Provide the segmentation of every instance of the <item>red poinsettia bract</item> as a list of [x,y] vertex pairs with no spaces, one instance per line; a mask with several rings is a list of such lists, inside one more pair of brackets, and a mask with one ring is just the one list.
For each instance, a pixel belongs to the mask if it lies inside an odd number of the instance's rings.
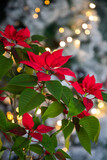
[[102,83],[97,83],[96,84],[94,75],[92,76],[87,75],[83,80],[82,83],[74,82],[71,83],[72,85],[76,90],[76,91],[82,95],[83,95],[83,104],[85,105],[86,109],[86,111],[84,111],[80,114],[78,115],[81,117],[87,116],[89,115],[88,111],[93,107],[93,101],[91,99],[87,98],[88,95],[92,95],[97,98],[103,100],[103,98],[101,92],[103,91],[102,88]]
[[51,53],[47,51],[43,53],[40,56],[35,54],[34,53],[29,51],[27,52],[29,57],[29,60],[31,61],[21,61],[20,63],[26,64],[27,65],[33,68],[37,71],[38,71],[37,73],[38,81],[49,81],[51,79],[51,75],[53,74],[57,76],[58,78],[62,80],[66,78],[65,77],[64,75],[68,75],[74,77],[75,77],[74,71],[73,73],[69,68],[61,68],[61,66],[65,64],[71,56],[62,56],[62,53],[63,49],[59,49],[61,50],[54,51],[51,55]]
[[23,116],[22,120],[23,126],[24,124],[25,129],[29,130],[30,133],[28,134],[32,135],[30,136],[40,141],[42,141],[43,136],[42,135],[41,133],[45,133],[49,132],[55,128],[49,126],[43,125],[44,124],[38,125],[38,126],[35,131],[33,128],[34,124],[33,118],[27,113],[26,112]]
[[[24,29],[22,29],[18,31],[12,26],[14,25],[7,25],[4,32],[0,31],[0,34],[4,37],[0,37],[0,41],[2,41],[5,47],[6,46],[15,46],[17,44],[24,47],[31,48],[24,40],[30,37],[30,32],[28,28],[27,27]],[[7,40],[8,38],[8,42]]]
[[[0,101],[2,101],[7,97],[0,97]],[[0,90],[0,94],[2,94],[2,92],[4,91]]]

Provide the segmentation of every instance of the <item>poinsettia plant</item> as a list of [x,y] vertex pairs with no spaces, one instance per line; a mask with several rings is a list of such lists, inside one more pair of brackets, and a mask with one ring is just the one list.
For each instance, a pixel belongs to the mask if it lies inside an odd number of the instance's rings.
[[[68,68],[62,67],[72,56],[62,56],[63,49],[56,50],[52,52],[46,51],[44,47],[41,42],[45,37],[38,35],[30,36],[30,32],[28,28],[22,29],[18,31],[11,25],[7,25],[4,31],[0,31],[1,36],[0,39],[0,78],[3,86],[0,89],[0,101],[4,101],[8,97],[11,103],[11,108],[13,112],[14,123],[10,120],[8,120],[4,113],[0,109],[0,129],[3,134],[7,140],[11,147],[7,148],[3,146],[0,140],[0,147],[1,151],[8,150],[10,151],[9,159],[11,159],[11,153],[14,152],[18,156],[20,160],[23,160],[29,157],[33,159],[43,160],[41,159],[49,160],[53,160],[57,159],[61,160],[72,159],[69,155],[60,148],[58,150],[57,138],[57,134],[62,131],[65,139],[65,146],[69,149],[69,140],[73,130],[75,128],[78,137],[81,144],[87,152],[91,153],[91,142],[97,142],[100,131],[100,125],[98,119],[90,114],[90,110],[93,106],[93,99],[98,99],[102,100],[107,101],[107,95],[102,88],[102,84],[96,82],[94,75],[92,76],[87,75],[87,76],[82,78],[81,83],[76,77],[75,73]],[[48,126],[46,122],[50,118],[54,118],[63,113],[62,125],[60,129],[56,130],[54,126]],[[22,117],[22,123],[20,124],[18,120],[17,116]],[[41,109],[41,114],[38,118],[37,113],[38,109]],[[71,77],[71,81],[66,80],[66,75]],[[67,86],[62,85],[62,81],[66,81]],[[32,156],[31,151],[36,153],[36,157]],[[18,105],[19,112],[15,111]],[[91,95],[91,98],[88,96]]]

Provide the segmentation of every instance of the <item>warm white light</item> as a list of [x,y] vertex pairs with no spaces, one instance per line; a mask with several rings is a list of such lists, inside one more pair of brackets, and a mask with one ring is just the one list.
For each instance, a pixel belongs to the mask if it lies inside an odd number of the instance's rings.
[[18,114],[17,119],[18,120],[22,120],[22,116],[19,116]]
[[99,17],[95,16],[94,17],[94,21],[98,21],[99,19]]
[[92,10],[93,9],[97,6],[93,3],[90,3],[89,6]]
[[64,41],[60,41],[59,45],[61,46],[59,47],[65,47],[66,43]]
[[8,121],[9,120],[13,120],[13,114],[12,113],[8,111],[6,114],[7,116]]
[[88,17],[92,15],[92,12],[91,11],[87,11],[86,13],[86,17],[87,15]]
[[74,42],[75,47],[78,48],[80,47],[80,40],[76,39]]
[[86,29],[88,30],[85,30],[85,34],[88,35],[90,35],[90,30]]
[[58,120],[57,123],[58,126],[62,126],[62,121],[60,120]]
[[75,32],[75,34],[79,35],[81,33],[80,29],[76,29]]
[[38,109],[37,111],[37,115],[41,114],[41,109]]
[[61,149],[65,152],[66,152],[69,150],[65,147]]
[[50,52],[51,51],[50,48],[46,47],[45,50]]
[[68,43],[72,42],[72,37],[67,37],[67,42],[70,42]]
[[18,67],[17,69],[17,73],[18,71],[20,73],[22,69],[22,67]]
[[96,115],[99,115],[100,113],[100,109],[96,109]]
[[35,12],[39,13],[40,12],[40,8],[35,8]]
[[94,16],[90,15],[92,16],[89,16],[89,20],[92,21],[94,21]]
[[64,32],[64,28],[62,27],[60,27],[59,30],[60,33],[63,33]]
[[16,110],[17,113],[19,113],[19,107],[17,107]]
[[93,108],[92,110],[91,108],[91,112],[92,114],[96,114],[97,113],[97,109],[96,108]]
[[83,29],[87,29],[88,28],[88,24],[84,23],[83,22],[82,27]]
[[11,104],[10,98],[8,97],[7,96],[4,100],[4,103],[7,104]]
[[99,102],[98,104],[98,108],[101,108],[99,109],[104,108],[104,103],[103,102]]
[[33,14],[33,18],[36,19],[38,18],[38,14],[34,13],[36,14]]

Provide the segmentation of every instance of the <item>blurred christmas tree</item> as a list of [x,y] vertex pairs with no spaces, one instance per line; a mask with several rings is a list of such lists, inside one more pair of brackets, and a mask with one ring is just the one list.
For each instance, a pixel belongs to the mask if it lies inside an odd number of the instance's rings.
[[[78,78],[85,76],[88,72],[91,76],[94,74],[97,80],[104,83],[104,87],[107,88],[107,27],[107,0],[95,0],[91,1],[87,0],[41,0],[43,1],[38,0],[34,0],[30,1],[31,0],[11,0],[3,2],[3,5],[0,10],[0,14],[4,15],[3,18],[0,18],[2,30],[8,24],[14,25],[17,28],[21,28],[27,26],[32,34],[38,34],[45,35],[47,38],[44,44],[47,50],[53,50],[57,48],[64,48],[64,54],[67,55],[73,54],[73,59],[69,61],[67,65],[71,68],[76,72]],[[78,159],[78,154],[82,158],[78,160],[96,160],[94,159],[101,160],[106,160],[107,156],[106,150],[107,146],[106,140],[106,136],[98,142],[101,145],[95,150],[93,145],[93,153],[92,151],[93,158],[85,153],[81,151],[78,139],[76,138],[74,133],[74,137],[71,137],[71,153],[74,160]],[[101,109],[107,104],[102,104],[102,102],[98,102],[100,111],[95,108],[92,112],[98,116],[102,111]],[[60,127],[60,122],[61,116],[53,122],[49,122],[57,126],[55,127]],[[59,134],[60,139],[58,144],[63,146],[63,138]],[[101,155],[101,146],[103,150]],[[105,110],[103,112],[106,112],[106,108]],[[101,136],[104,134],[102,132]]]

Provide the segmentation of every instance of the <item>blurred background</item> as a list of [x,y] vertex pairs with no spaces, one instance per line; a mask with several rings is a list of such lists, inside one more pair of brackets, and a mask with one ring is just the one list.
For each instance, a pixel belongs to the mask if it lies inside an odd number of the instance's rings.
[[[36,34],[43,35],[47,37],[46,41],[44,43],[46,50],[51,51],[55,49],[64,48],[63,55],[73,55],[73,57],[68,61],[67,66],[73,70],[76,74],[78,78],[88,75],[95,75],[97,82],[103,83],[104,89],[107,89],[107,0],[1,0],[0,9],[0,30],[4,30],[5,26],[8,24],[12,25],[18,29],[24,28],[27,26],[32,34]],[[92,110],[91,108],[91,114],[92,114],[99,118],[101,125],[101,130],[99,139],[97,145],[92,143],[92,155],[90,155],[82,148],[76,135],[74,131],[70,139],[70,147],[69,152],[66,147],[65,149],[63,136],[59,134],[59,147],[64,148],[66,152],[70,154],[73,160],[107,160],[107,103],[100,101],[96,101]],[[0,109],[4,109],[7,114],[7,118],[9,118],[9,114],[7,111],[11,111],[10,106],[8,100],[5,103],[5,109],[1,102],[0,105]],[[61,123],[61,115],[54,121],[50,122],[57,127],[60,127]],[[2,160],[7,160],[6,155],[2,154]],[[11,112],[10,113],[10,118],[12,118]],[[14,155],[12,159],[15,159]]]

